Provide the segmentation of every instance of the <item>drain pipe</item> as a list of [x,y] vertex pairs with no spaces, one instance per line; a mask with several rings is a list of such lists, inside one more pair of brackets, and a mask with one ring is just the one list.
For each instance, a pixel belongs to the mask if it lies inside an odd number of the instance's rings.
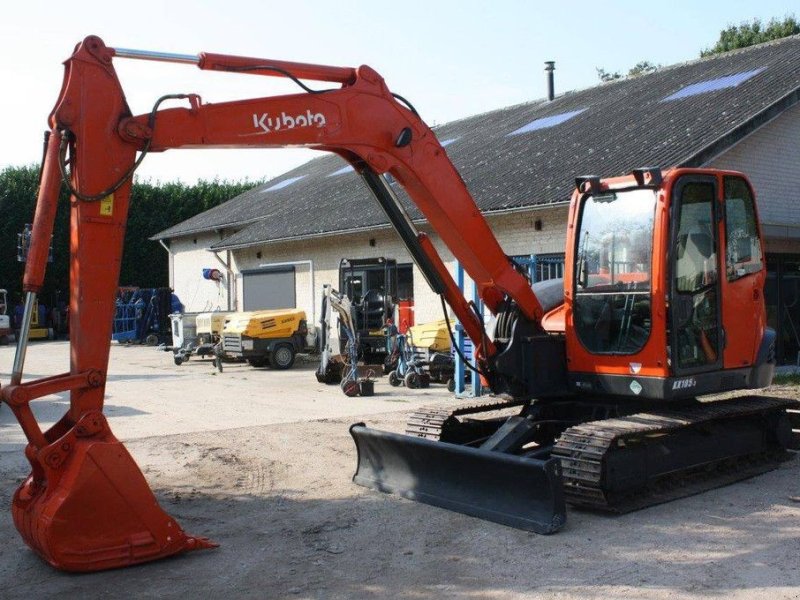
[[227,311],[236,310],[231,308],[232,305],[231,300],[232,296],[235,303],[239,301],[235,296],[235,276],[229,264],[220,257],[217,251],[209,249],[209,250],[225,270],[227,274]]
[[166,250],[169,256],[169,285],[170,289],[174,290],[174,267],[173,260],[174,256],[169,247],[165,243],[162,239],[157,240],[161,246]]
[[311,306],[311,319],[315,319],[315,289],[314,266],[313,260],[301,260],[297,261],[293,261],[274,263],[265,263],[259,264],[259,268],[282,267],[290,266],[307,265],[309,268]]

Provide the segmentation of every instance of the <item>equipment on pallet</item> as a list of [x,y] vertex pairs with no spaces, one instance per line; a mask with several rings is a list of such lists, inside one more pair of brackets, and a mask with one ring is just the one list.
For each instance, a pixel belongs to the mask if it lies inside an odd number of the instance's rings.
[[232,313],[223,311],[214,311],[201,313],[174,313],[169,315],[171,321],[173,345],[165,347],[165,351],[172,351],[174,363],[178,366],[187,361],[194,355],[200,358],[215,357],[221,340],[225,322]]
[[[637,508],[774,468],[785,456],[793,435],[787,412],[796,400],[748,396],[717,401],[698,401],[704,393],[766,387],[774,372],[774,332],[766,326],[762,289],[766,274],[752,187],[741,173],[708,169],[640,169],[619,178],[578,177],[570,206],[564,280],[533,285],[507,257],[437,138],[405,100],[392,94],[381,77],[369,67],[343,68],[204,53],[198,57],[107,48],[98,37],[87,37],[65,63],[66,74],[50,127],[24,281],[25,311],[10,383],[1,390],[27,437],[32,472],[13,495],[12,517],[25,542],[53,566],[70,571],[92,571],[144,562],[214,544],[188,535],[162,510],[133,459],[112,433],[102,412],[115,295],[133,172],[147,153],[183,147],[303,147],[336,152],[362,176],[431,287],[451,309],[472,340],[481,376],[497,396],[453,408],[420,410],[408,424],[409,436],[352,426],[358,455],[356,483],[541,533],[555,532],[566,523],[565,501],[616,512]],[[339,86],[313,93],[206,104],[196,95],[162,96],[148,115],[132,116],[113,67],[114,56],[197,64],[202,69],[332,82]],[[22,382],[31,316],[42,285],[63,171],[71,193],[71,372]],[[490,336],[481,317],[465,299],[427,234],[416,229],[386,176],[404,187],[428,224],[468,273],[496,324]],[[57,424],[42,433],[29,404],[33,399],[70,390],[70,408]],[[190,107],[159,109],[164,100],[186,99]]]
[[222,333],[222,343],[218,354],[223,358],[244,359],[253,367],[262,367],[269,366],[279,370],[291,368],[295,361],[295,354],[314,348],[315,342],[315,333],[308,330],[305,311],[297,309],[273,309],[267,310],[231,313],[226,319]]
[[138,343],[152,346],[171,343],[171,318],[173,299],[173,294],[171,288],[154,288],[120,287],[117,294],[111,339],[120,343]]

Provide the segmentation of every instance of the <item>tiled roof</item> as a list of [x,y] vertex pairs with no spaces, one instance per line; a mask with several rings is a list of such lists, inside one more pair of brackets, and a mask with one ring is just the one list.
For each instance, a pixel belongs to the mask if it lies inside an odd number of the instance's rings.
[[[486,214],[568,202],[576,175],[593,174],[612,177],[642,166],[700,166],[770,118],[800,100],[800,35],[781,40],[661,69],[654,73],[565,94],[550,102],[540,100],[481,114],[437,127],[435,131],[478,204]],[[335,155],[327,155],[311,161],[225,203],[155,235],[156,240],[197,232],[232,227],[240,230],[213,246],[217,249],[245,246],[270,241],[384,226],[388,221],[356,173],[343,169],[344,162]],[[421,215],[395,183],[413,219]]]

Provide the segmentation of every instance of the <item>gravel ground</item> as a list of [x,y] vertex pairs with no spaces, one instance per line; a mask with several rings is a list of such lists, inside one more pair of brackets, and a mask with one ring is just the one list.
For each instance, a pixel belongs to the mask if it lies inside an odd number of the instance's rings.
[[[79,596],[83,598],[220,598],[540,598],[800,598],[800,506],[789,498],[800,492],[800,464],[795,457],[775,471],[734,485],[617,518],[570,510],[567,527],[554,536],[539,536],[364,489],[351,483],[356,454],[347,427],[359,419],[380,428],[401,431],[406,413],[418,406],[450,400],[442,385],[415,391],[393,389],[379,379],[374,398],[347,399],[337,388],[316,383],[311,364],[282,373],[235,364],[216,376],[209,363],[193,362],[175,368],[169,356],[144,347],[113,347],[106,407],[112,429],[135,457],[162,504],[190,534],[211,537],[221,547],[127,569],[84,575],[57,573],[29,551],[14,528],[7,508],[0,513],[0,598]],[[8,507],[14,489],[27,473],[21,431],[6,406],[0,409],[0,505]],[[41,376],[65,370],[69,348],[64,342],[34,345],[29,352],[28,373]],[[43,422],[55,421],[67,405],[65,396],[38,400],[37,414]],[[14,350],[0,347],[0,381],[7,382]],[[771,388],[770,393],[798,397],[798,387]]]

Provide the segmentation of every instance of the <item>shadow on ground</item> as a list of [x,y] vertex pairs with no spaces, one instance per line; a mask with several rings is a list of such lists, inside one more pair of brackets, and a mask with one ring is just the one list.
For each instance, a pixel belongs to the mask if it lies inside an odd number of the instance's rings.
[[[437,598],[531,597],[558,594],[582,598],[619,596],[620,590],[636,590],[635,596],[714,595],[729,597],[735,590],[745,597],[756,588],[768,598],[773,589],[800,586],[798,569],[784,569],[774,557],[796,555],[800,549],[796,505],[773,493],[763,497],[758,478],[738,485],[737,497],[746,497],[747,503],[726,502],[728,488],[620,517],[611,518],[572,511],[567,529],[554,536],[539,536],[352,487],[353,496],[334,500],[301,499],[295,490],[272,490],[269,495],[219,495],[185,485],[158,491],[161,504],[192,535],[210,536],[222,547],[125,569],[85,575],[62,574],[50,568],[24,546],[4,514],[0,522],[4,543],[0,548],[0,581],[4,598],[29,598],[33,588],[48,596],[167,598],[177,597],[338,598]],[[795,465],[761,477],[790,481],[798,473]],[[0,499],[6,506],[9,498],[5,488]]]

